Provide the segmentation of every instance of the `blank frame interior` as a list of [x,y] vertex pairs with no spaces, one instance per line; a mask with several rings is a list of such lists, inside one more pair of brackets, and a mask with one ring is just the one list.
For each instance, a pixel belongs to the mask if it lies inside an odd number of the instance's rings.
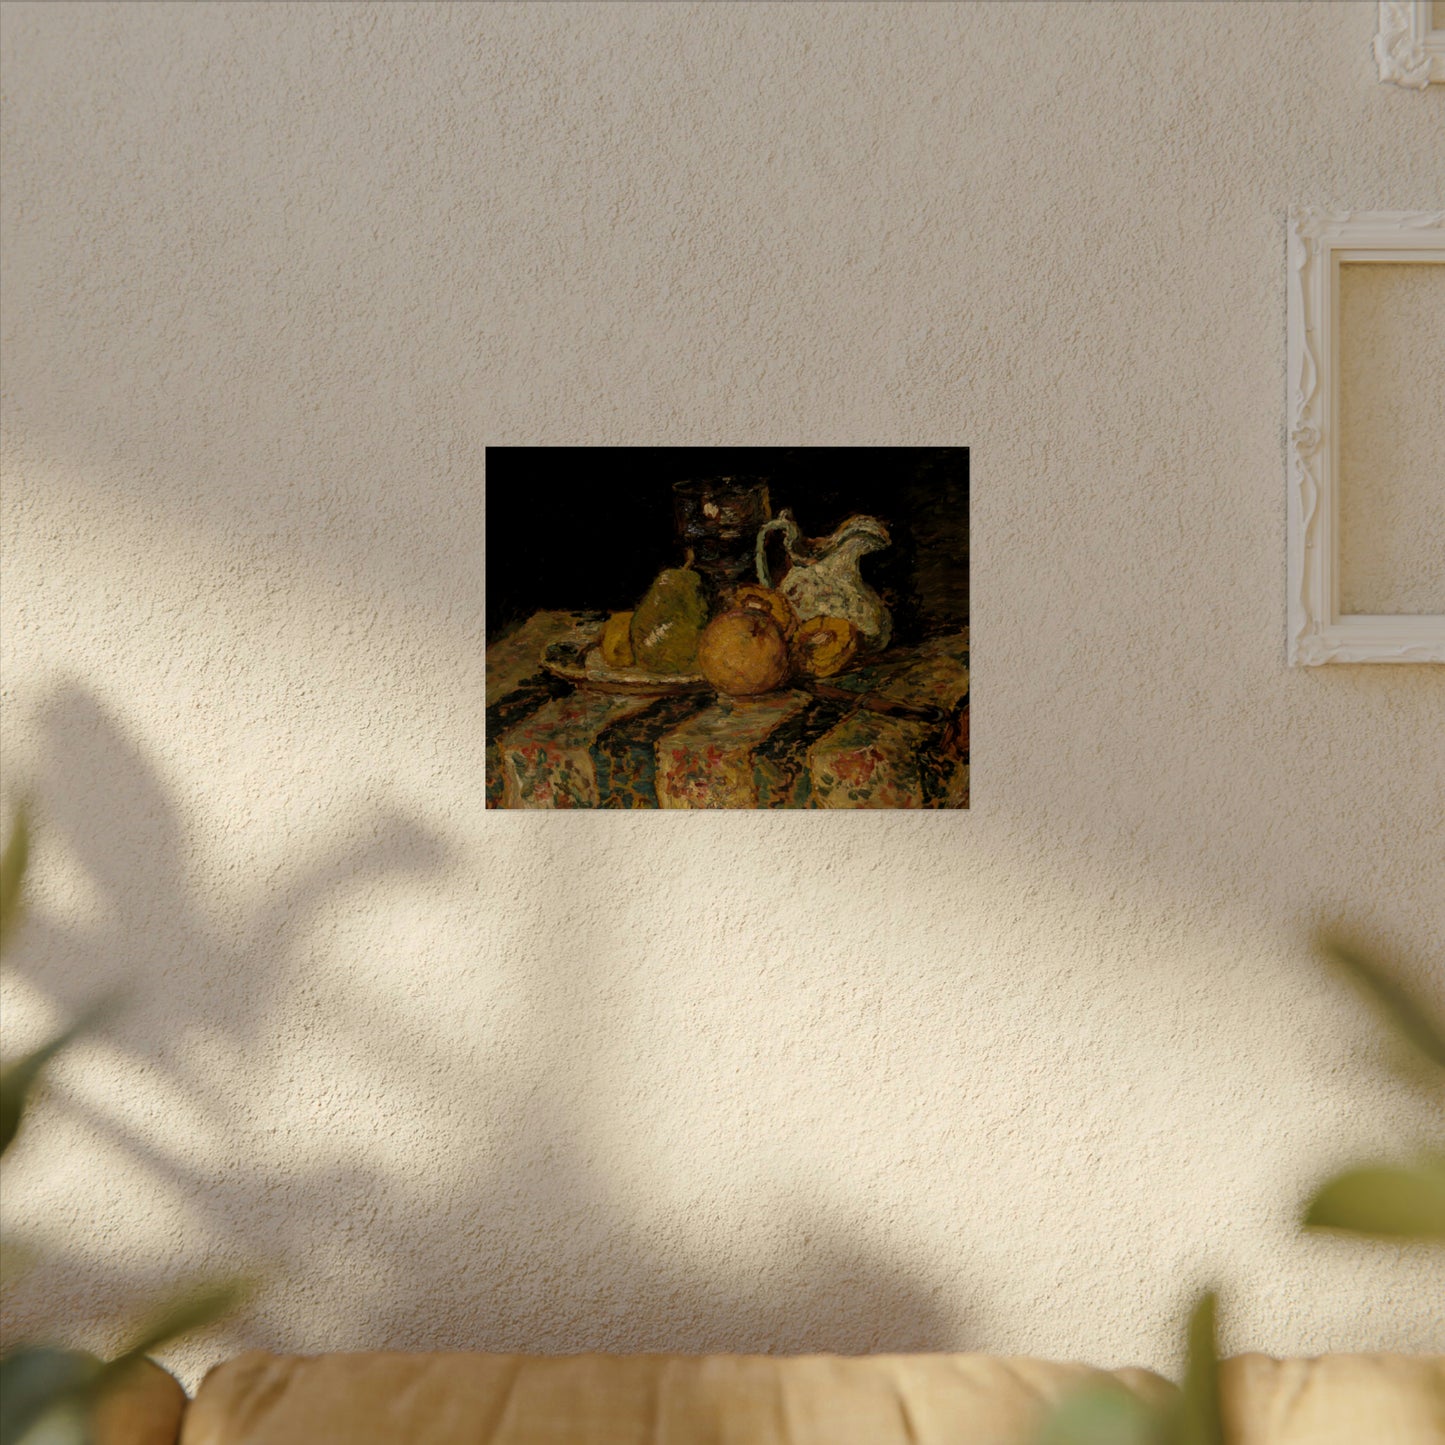
[[1337,212],[1301,206],[1290,213],[1288,316],[1288,660],[1297,665],[1349,662],[1445,662],[1445,403],[1445,292],[1440,279],[1445,261],[1445,212]]
[[1445,612],[1445,264],[1345,263],[1340,266],[1339,487],[1339,611],[1341,615],[1427,615]]

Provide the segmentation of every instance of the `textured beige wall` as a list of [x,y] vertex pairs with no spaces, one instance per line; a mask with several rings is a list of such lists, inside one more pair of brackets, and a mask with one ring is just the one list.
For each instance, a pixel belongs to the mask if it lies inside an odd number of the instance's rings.
[[[1181,1304],[1199,1280],[1224,1283],[1227,1346],[1283,1351],[1445,1345],[1439,1256],[1296,1235],[1292,1211],[1322,1168],[1429,1134],[1430,1107],[1387,1075],[1357,1005],[1318,974],[1301,940],[1318,919],[1350,916],[1445,1004],[1444,668],[1284,668],[1285,211],[1292,202],[1404,209],[1445,204],[1445,86],[1420,94],[1376,81],[1373,2],[1313,5],[95,5],[4,7],[4,741],[8,799],[28,783],[44,803],[36,906],[4,995],[17,1046],[119,972],[134,981],[133,1007],[65,1066],[6,1174],[6,1215],[74,1254],[13,1307],[24,1325],[42,1291],[76,1318],[189,1266],[268,1258],[273,1283],[247,1316],[170,1356],[189,1374],[238,1344],[747,1349],[963,1347],[1172,1366]],[[974,447],[974,806],[951,816],[535,816],[482,810],[483,480],[486,443],[962,443]]]
[[1371,264],[1345,264],[1340,271],[1340,607],[1344,613],[1445,614],[1445,265]]

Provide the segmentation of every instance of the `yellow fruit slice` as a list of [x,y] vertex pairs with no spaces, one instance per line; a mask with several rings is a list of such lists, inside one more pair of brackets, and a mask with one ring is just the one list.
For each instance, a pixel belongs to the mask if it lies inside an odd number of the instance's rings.
[[793,640],[792,651],[795,664],[800,671],[817,678],[826,678],[843,670],[857,655],[861,634],[852,622],[842,618],[819,616],[802,623]]
[[771,617],[778,625],[785,637],[791,639],[798,624],[798,617],[789,599],[778,591],[755,584],[742,584],[731,594],[730,610],[758,612]]
[[630,632],[633,613],[628,611],[612,614],[604,625],[600,639],[600,648],[603,659],[609,667],[617,669],[629,669],[636,666]]

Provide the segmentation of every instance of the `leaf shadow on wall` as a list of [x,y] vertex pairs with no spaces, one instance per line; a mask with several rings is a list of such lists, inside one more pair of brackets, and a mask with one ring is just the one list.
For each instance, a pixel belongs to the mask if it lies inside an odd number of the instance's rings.
[[[749,1239],[704,1260],[695,1251],[697,1221],[675,1210],[641,1221],[609,1179],[606,1156],[607,1098],[600,1086],[583,1106],[522,1088],[479,1060],[475,1110],[486,1126],[485,1162],[425,1186],[416,1173],[383,1167],[373,1152],[339,1147],[326,1158],[299,1158],[277,1116],[333,1111],[364,1115],[374,1099],[380,1137],[391,1121],[435,1106],[435,1080],[459,1069],[435,1035],[304,969],[307,928],[349,888],[440,875],[453,861],[445,839],[406,816],[378,807],[363,844],[306,856],[203,906],[186,874],[187,827],[157,768],[91,690],[70,680],[40,709],[41,762],[35,780],[42,848],[84,875],[98,904],[95,923],[66,919],[33,904],[8,964],[65,1017],[117,984],[127,1001],[96,1041],[122,1060],[121,1079],[143,1072],[154,1096],[184,1099],[180,1110],[136,1128],[104,1103],[101,1066],[85,1069],[86,1088],[68,1087],[62,1066],[49,1102],[105,1158],[124,1157],[139,1188],[177,1203],[199,1222],[193,1245],[165,1255],[125,1243],[93,1199],[72,1195],[55,1218],[14,1223],[59,1230],[76,1244],[7,1292],[6,1332],[20,1338],[50,1323],[113,1319],[188,1273],[258,1270],[269,1283],[245,1313],[207,1335],[206,1361],[236,1349],[447,1348],[507,1351],[867,1352],[959,1349],[971,1318],[890,1247],[863,1214],[803,1199],[771,1230],[772,1246]],[[539,1077],[559,1072],[567,1034],[536,1018]],[[371,1066],[352,1085],[313,1066],[327,1051]],[[100,1349],[114,1342],[101,1328],[81,1342]],[[578,1012],[577,993],[564,992],[553,1008]],[[26,1131],[44,1140],[44,1105]],[[384,1056],[376,1049],[379,1028],[393,1035]],[[23,1137],[15,1164],[29,1168]]]

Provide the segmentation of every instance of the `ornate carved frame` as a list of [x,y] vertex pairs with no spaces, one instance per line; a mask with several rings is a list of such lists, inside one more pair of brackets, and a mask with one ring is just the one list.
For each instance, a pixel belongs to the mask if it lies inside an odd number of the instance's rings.
[[1339,397],[1339,270],[1342,262],[1445,262],[1445,212],[1340,212],[1304,207],[1290,210],[1287,362],[1289,383],[1288,490],[1288,659],[1291,664],[1342,662],[1445,662],[1445,615],[1342,615],[1339,611]]
[[1422,90],[1431,83],[1445,83],[1445,29],[1434,27],[1431,0],[1380,0],[1378,29],[1374,42],[1374,51],[1380,72],[1380,80]]

